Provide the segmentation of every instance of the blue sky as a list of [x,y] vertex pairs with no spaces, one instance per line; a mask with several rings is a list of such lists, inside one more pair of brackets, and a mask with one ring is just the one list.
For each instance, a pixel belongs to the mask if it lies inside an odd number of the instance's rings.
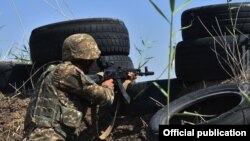
[[[155,75],[144,80],[156,79],[168,64],[168,52],[169,30],[169,25],[156,11],[150,3],[149,0],[24,0],[0,0],[0,26],[4,26],[0,30],[0,48],[1,58],[6,60],[5,55],[8,49],[16,45],[21,47],[24,44],[28,44],[30,34],[33,29],[43,25],[71,19],[89,18],[98,17],[108,17],[123,20],[129,31],[131,50],[130,56],[134,62],[134,66],[138,66],[140,58],[139,53],[135,50],[135,46],[142,47],[141,39],[145,40],[151,48],[145,51],[145,57],[154,57],[148,64],[149,69],[155,71]],[[174,30],[180,29],[180,22],[181,14],[183,11],[193,7],[209,5],[212,4],[225,3],[227,0],[193,0],[189,5],[175,15],[174,26]],[[153,0],[162,10],[168,16],[170,12],[169,5],[169,0]],[[180,31],[175,38],[175,42],[177,43],[182,40]],[[58,12],[56,8],[58,2],[64,14]],[[181,5],[179,4],[186,0],[177,0],[176,6]],[[247,0],[232,0],[232,2],[244,2]],[[167,72],[160,78],[162,79],[167,78]],[[175,77],[174,71],[170,77]]]

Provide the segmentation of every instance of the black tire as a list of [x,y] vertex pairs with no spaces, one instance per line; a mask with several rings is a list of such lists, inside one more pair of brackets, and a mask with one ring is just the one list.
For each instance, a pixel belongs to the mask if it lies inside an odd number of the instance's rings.
[[[127,92],[130,96],[132,100],[130,104],[122,103],[119,110],[119,115],[141,116],[143,115],[155,113],[157,111],[162,107],[158,105],[156,101],[160,102],[161,104],[166,105],[167,101],[167,99],[163,94],[157,87],[153,85],[153,81],[159,84],[166,92],[167,88],[168,80],[164,79],[166,80],[156,80],[141,82],[135,83],[133,84],[128,86]],[[179,93],[182,90],[183,86],[183,82],[177,79],[171,79],[170,81],[171,85],[170,90],[170,100],[172,101],[176,99],[181,96]]]
[[[202,122],[198,122],[197,124],[204,124],[208,125],[212,124],[229,125],[238,125],[249,124],[250,112],[250,106],[248,102],[244,96],[239,92],[239,86],[236,84],[225,84],[223,85],[215,86],[206,88],[186,95],[170,103],[170,110],[171,111],[167,112],[167,106],[158,111],[152,118],[150,122],[149,127],[148,136],[152,138],[152,140],[156,140],[158,136],[159,129],[159,125],[165,125],[168,114],[170,117],[170,124],[181,124],[182,120],[190,122],[196,122],[197,119],[192,116],[173,116],[179,113],[186,111],[193,112],[195,111],[201,114],[206,115],[217,115],[213,117],[205,118],[206,121]],[[248,84],[248,92],[250,88]]]
[[[11,62],[0,62],[0,91],[6,94],[7,93],[11,93],[15,92],[15,89],[16,88],[20,90],[20,91],[26,89],[31,89],[32,87],[32,82],[30,78],[31,74],[32,65],[30,64],[26,64]],[[25,83],[23,82],[26,82],[24,86],[22,87],[21,86]],[[12,86],[16,87],[14,88]],[[21,89],[19,89],[20,87],[21,87]]]
[[124,23],[118,19],[104,18],[93,18],[91,19],[83,19],[60,22],[39,27],[33,30],[30,37],[30,47],[31,59],[34,63],[41,64],[57,60],[61,60],[61,54],[63,41],[70,35],[77,33],[87,33],[93,36],[97,43],[99,48],[103,55],[128,55],[130,47],[129,42],[129,38],[128,31]]
[[[248,51],[250,44],[249,35],[241,35],[234,38],[232,36],[220,37],[222,36],[212,37],[200,38],[200,39],[184,41],[178,43],[176,49],[175,68],[176,76],[180,79],[185,81],[189,81],[212,80],[217,80],[229,78],[232,74],[232,70],[228,65],[227,56],[226,51],[216,42],[215,44],[215,39],[219,41],[222,45],[226,43],[233,49],[237,52],[237,50],[235,44],[237,39],[238,49],[240,52],[244,51]],[[240,71],[236,69],[238,67],[235,67],[236,73]],[[222,39],[227,41],[226,42],[221,42]],[[236,52],[235,56],[239,56]],[[215,50],[216,50],[218,55],[216,55]],[[230,75],[227,73],[229,71]],[[246,60],[246,62],[248,61],[250,60]]]
[[[233,29],[232,22],[238,21],[234,24],[237,29],[235,34],[239,34],[243,33],[246,34],[250,34],[250,7],[249,2],[245,2],[247,3],[232,3],[231,2],[230,7],[234,7],[231,11],[232,15],[230,15],[230,11],[227,9],[229,8],[228,4],[223,4],[204,6],[190,9],[183,12],[182,15],[181,21],[182,27],[186,27],[192,23],[192,26],[182,31],[182,34],[183,40],[187,40],[206,37],[210,37],[211,36],[205,28],[206,27],[212,35],[213,36],[230,35],[229,29],[232,33]],[[240,7],[240,9],[238,13],[238,8],[235,7]],[[240,32],[237,31],[239,30]]]

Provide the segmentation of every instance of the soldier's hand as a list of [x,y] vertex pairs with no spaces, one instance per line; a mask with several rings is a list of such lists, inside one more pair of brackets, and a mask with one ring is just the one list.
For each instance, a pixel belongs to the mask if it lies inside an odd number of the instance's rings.
[[131,80],[135,80],[137,78],[136,73],[132,72],[128,72],[128,78]]
[[114,86],[113,79],[108,79],[110,80],[105,80],[104,83],[103,81],[101,85],[104,87],[114,90]]

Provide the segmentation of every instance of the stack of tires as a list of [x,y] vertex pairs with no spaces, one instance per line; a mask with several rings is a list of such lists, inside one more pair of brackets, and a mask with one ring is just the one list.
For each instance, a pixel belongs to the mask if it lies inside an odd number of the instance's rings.
[[[211,80],[224,79],[228,78],[232,75],[232,71],[228,63],[230,63],[225,48],[226,47],[231,50],[237,52],[237,47],[240,53],[243,49],[247,50],[249,48],[250,44],[249,36],[250,32],[250,14],[248,14],[250,11],[250,3],[234,3],[229,5],[225,4],[213,5],[195,8],[190,9],[183,12],[181,19],[182,28],[183,27],[191,26],[183,31],[182,32],[183,41],[179,42],[176,49],[176,76],[180,79],[188,81]],[[230,6],[231,11],[228,11]]]
[[[232,3],[230,4],[224,4],[212,5],[194,8],[187,10],[182,13],[181,21],[182,27],[191,26],[182,31],[183,41],[178,43],[176,49],[175,67],[176,75],[179,80],[188,82],[225,80],[231,77],[231,76],[239,74],[239,68],[236,68],[238,64],[231,65],[233,60],[243,56],[250,47],[250,3]],[[164,125],[168,116],[170,116],[170,124],[184,124],[188,123],[201,124],[250,124],[250,105],[242,94],[242,90],[248,93],[250,86],[249,84],[223,84],[215,86],[209,87],[189,93],[173,101],[169,105],[170,109],[167,113],[167,106],[158,111],[151,119],[148,133],[148,137],[150,141],[158,140],[159,129],[159,125]],[[177,113],[183,113],[184,111],[195,112],[205,115],[216,115],[205,118],[205,122],[194,116],[173,116]],[[230,49],[231,53],[231,56],[227,54]]]
[[[63,41],[69,36],[73,34],[80,33],[86,33],[91,35],[96,41],[100,50],[102,51],[101,57],[107,61],[111,61],[115,63],[113,67],[120,66],[130,68],[134,67],[133,66],[132,62],[129,56],[130,47],[128,31],[125,25],[121,20],[108,18],[93,18],[89,19],[85,19],[73,20],[55,23],[39,27],[33,30],[30,39],[30,47],[31,59],[33,63],[37,66],[41,66],[48,63],[52,62],[61,61],[62,55],[62,49]],[[91,73],[94,73],[100,70],[96,64],[92,69]]]

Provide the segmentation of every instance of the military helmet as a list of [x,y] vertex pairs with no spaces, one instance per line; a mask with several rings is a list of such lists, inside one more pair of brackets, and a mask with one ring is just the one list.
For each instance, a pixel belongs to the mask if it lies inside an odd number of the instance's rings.
[[90,60],[97,59],[99,58],[101,53],[99,49],[98,48],[97,44],[92,36],[88,34],[73,34],[66,38],[64,41],[62,49],[62,60],[65,61],[84,60]]

